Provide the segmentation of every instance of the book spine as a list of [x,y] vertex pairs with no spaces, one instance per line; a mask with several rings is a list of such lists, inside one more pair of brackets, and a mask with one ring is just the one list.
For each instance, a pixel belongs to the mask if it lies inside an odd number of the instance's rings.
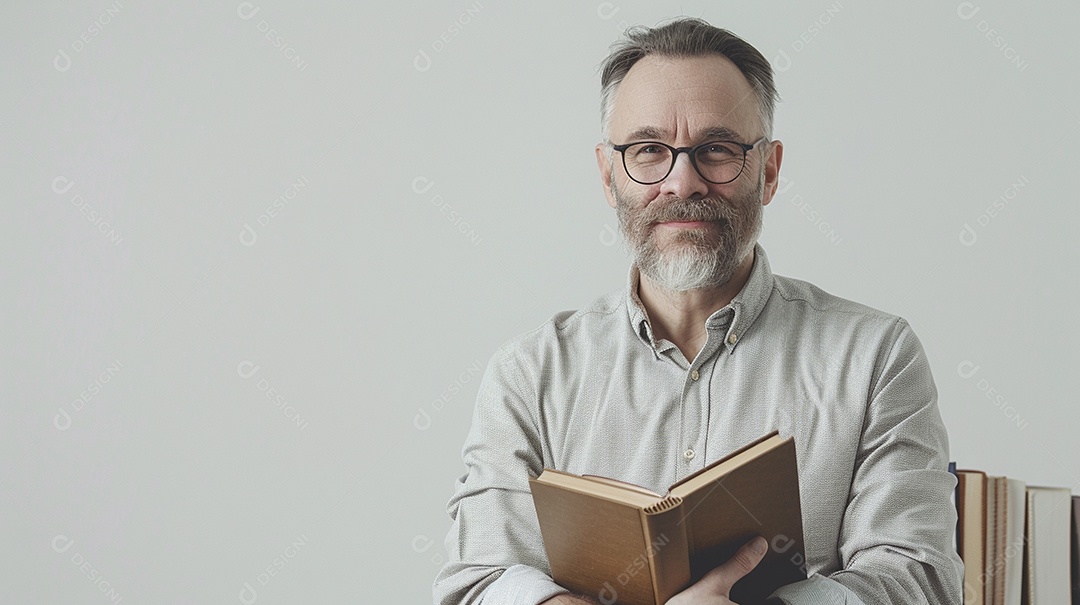
[[646,547],[646,555],[654,589],[654,597],[656,605],[663,605],[670,598],[689,585],[691,579],[690,560],[686,529],[682,513],[682,499],[678,497],[669,497],[642,510],[642,524]]
[[1035,524],[1034,507],[1035,501],[1033,492],[1027,489],[1026,494],[1025,528],[1024,572],[1022,586],[1022,597],[1024,605],[1034,605],[1036,601],[1034,575]]
[[1071,534],[1072,540],[1071,549],[1072,569],[1071,573],[1073,586],[1072,591],[1072,601],[1073,605],[1080,605],[1080,496],[1072,496],[1073,516],[1071,524]]
[[960,544],[960,554],[964,564],[964,605],[985,605],[984,582],[985,546],[983,530],[986,520],[986,493],[985,476],[982,472],[961,470],[957,472],[959,484],[958,516]]

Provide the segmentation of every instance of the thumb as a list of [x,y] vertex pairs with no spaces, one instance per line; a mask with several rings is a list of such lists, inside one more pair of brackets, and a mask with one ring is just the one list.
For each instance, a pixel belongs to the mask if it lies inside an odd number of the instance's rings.
[[730,591],[734,584],[755,568],[764,557],[767,551],[767,541],[761,537],[756,537],[742,546],[731,559],[710,571],[702,580],[711,583],[714,590],[726,597],[730,596]]

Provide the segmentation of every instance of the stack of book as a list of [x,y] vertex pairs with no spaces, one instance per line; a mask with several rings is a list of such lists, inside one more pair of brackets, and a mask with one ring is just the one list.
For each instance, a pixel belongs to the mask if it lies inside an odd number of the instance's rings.
[[1080,604],[1080,497],[1073,497],[1069,488],[1029,486],[1017,479],[989,475],[979,470],[958,470],[951,466],[958,479],[956,502],[958,514],[957,549],[965,564],[964,605],[1055,605]]

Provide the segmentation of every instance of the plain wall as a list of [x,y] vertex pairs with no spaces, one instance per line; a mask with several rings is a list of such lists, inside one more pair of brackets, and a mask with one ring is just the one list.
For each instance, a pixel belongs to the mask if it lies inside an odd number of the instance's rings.
[[737,32],[774,61],[780,93],[775,136],[785,143],[782,190],[765,211],[764,245],[775,270],[910,320],[934,368],[953,458],[963,466],[1080,491],[1077,395],[1078,202],[1073,171],[1080,157],[1080,90],[1072,44],[1080,7],[1070,2],[772,3],[690,1],[365,3],[201,2],[175,4],[101,0],[87,3],[5,4],[0,21],[0,172],[3,182],[0,483],[0,602],[248,603],[424,603],[445,554],[446,515],[481,372],[500,343],[624,284],[629,260],[602,194],[592,149],[599,139],[597,67],[622,29],[687,14]]

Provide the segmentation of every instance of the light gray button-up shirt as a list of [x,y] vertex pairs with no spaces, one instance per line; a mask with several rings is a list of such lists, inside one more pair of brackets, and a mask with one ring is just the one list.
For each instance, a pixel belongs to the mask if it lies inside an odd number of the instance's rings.
[[604,296],[577,312],[562,312],[536,330],[508,342],[493,356],[483,378],[463,454],[466,469],[447,508],[453,523],[445,542],[449,559],[433,584],[436,604],[535,605],[566,590],[552,581],[527,480],[548,467],[573,473],[602,475],[634,483],[664,494],[672,483],[775,429],[796,443],[809,580],[784,587],[774,595],[791,604],[959,604],[962,600],[962,564],[951,541],[957,519],[952,497],[956,479],[947,471],[948,447],[930,367],[919,340],[905,320],[829,294],[808,283],[772,274],[764,250],[758,245],[751,276],[738,296],[706,320],[707,343],[692,362],[670,341],[655,339],[638,295],[638,271],[631,266],[627,289]]

